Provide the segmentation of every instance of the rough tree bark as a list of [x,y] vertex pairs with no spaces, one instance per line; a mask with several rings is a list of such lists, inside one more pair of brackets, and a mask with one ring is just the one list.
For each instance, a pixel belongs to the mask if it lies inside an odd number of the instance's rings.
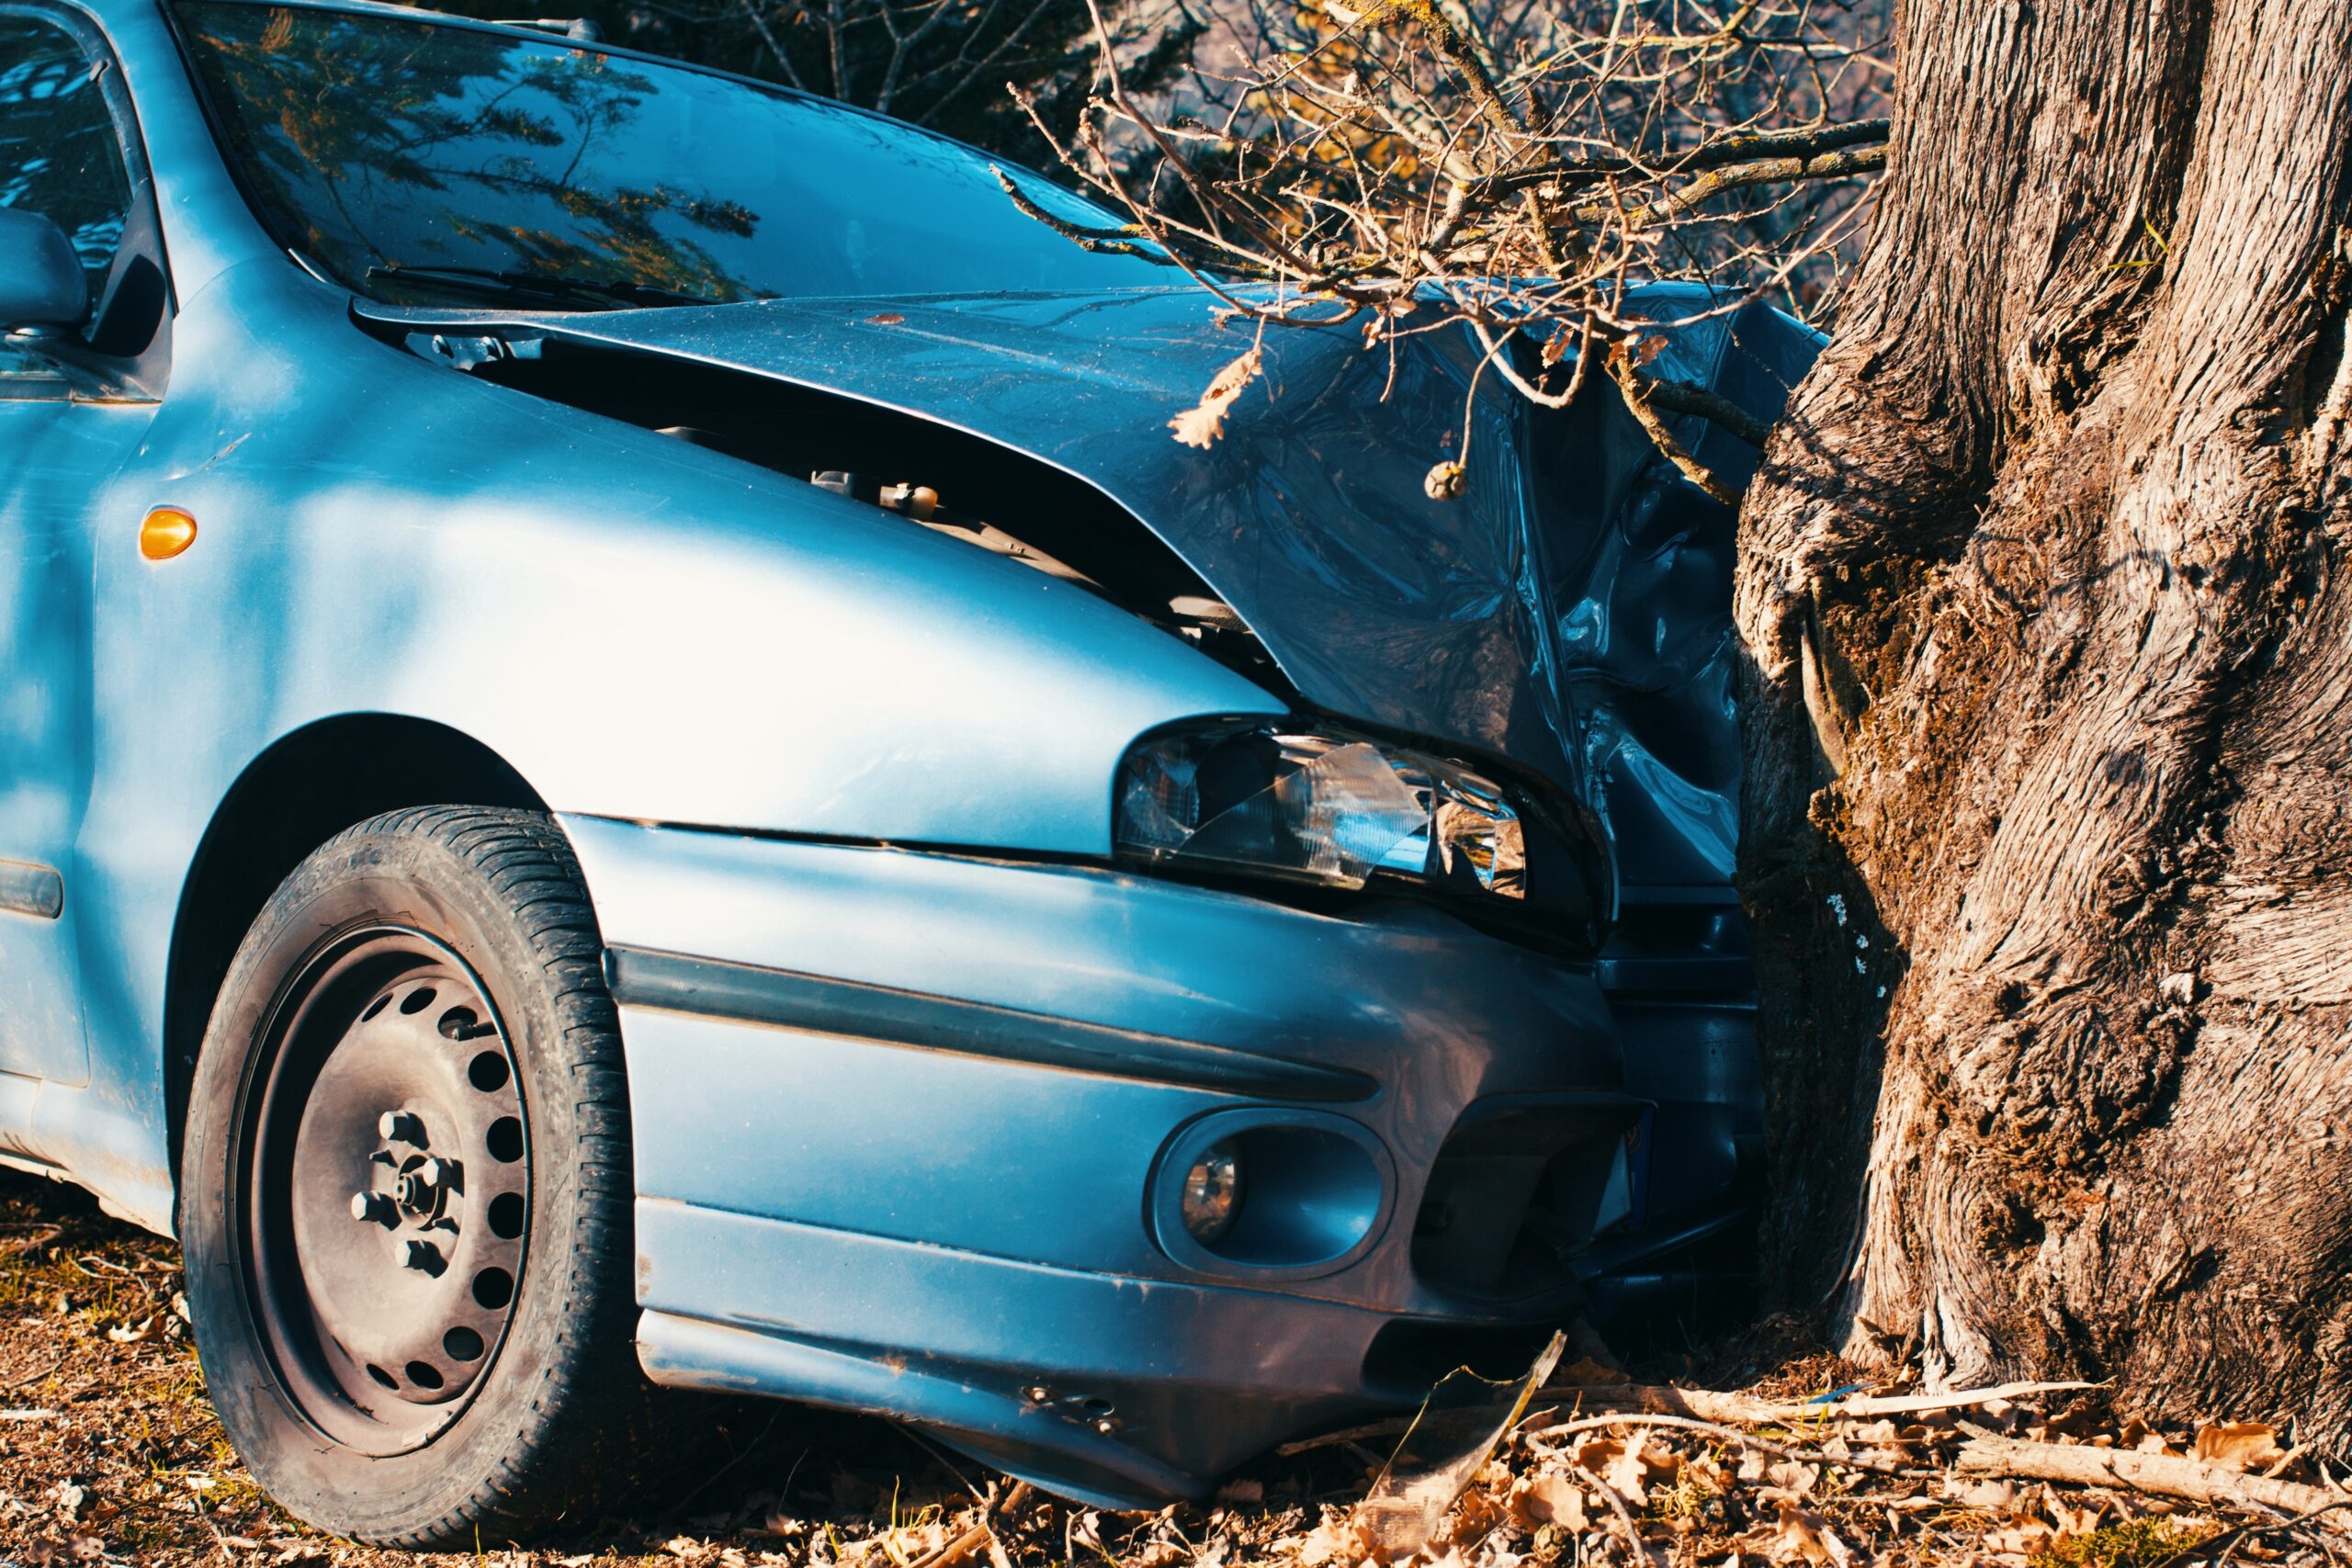
[[1855,302],[1774,436],[1744,512],[1737,618],[1752,656],[1744,887],[1762,947],[1781,1196],[1769,1236],[1792,1297],[1835,1304],[1853,1352],[1892,1354],[1915,1342],[1947,1378],[2113,1377],[2128,1404],[2164,1415],[2300,1412],[2314,1437],[2352,1432],[2352,646],[2346,312],[2352,300],[2352,5],[2344,0],[1909,0],[1900,17],[1894,141]]

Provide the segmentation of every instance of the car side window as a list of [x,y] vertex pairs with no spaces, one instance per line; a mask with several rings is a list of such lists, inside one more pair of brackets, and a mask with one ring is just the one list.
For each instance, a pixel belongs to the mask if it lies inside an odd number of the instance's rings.
[[[49,218],[66,232],[88,276],[93,301],[102,297],[129,220],[132,191],[117,131],[100,86],[106,62],[94,58],[74,36],[53,22],[25,15],[0,15],[0,206],[30,210]],[[38,359],[0,345],[0,377],[53,380],[55,371]]]

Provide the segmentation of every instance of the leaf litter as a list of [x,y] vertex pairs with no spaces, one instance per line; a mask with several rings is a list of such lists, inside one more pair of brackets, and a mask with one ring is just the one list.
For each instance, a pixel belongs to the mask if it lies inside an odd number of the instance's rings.
[[1457,1372],[1416,1416],[1302,1439],[1227,1481],[1211,1504],[1124,1516],[1070,1505],[948,1456],[887,1424],[758,1404],[720,1416],[720,1465],[699,1454],[650,1479],[634,1511],[537,1547],[418,1555],[358,1547],[311,1529],[274,1507],[235,1459],[205,1401],[172,1246],[110,1221],[71,1189],[8,1175],[0,1190],[0,1383],[21,1419],[0,1423],[0,1563],[53,1565],[161,1563],[231,1568],[1575,1568],[1589,1562],[1665,1568],[1888,1568],[1928,1563],[1991,1568],[2154,1568],[2352,1562],[2352,1495],[2333,1458],[2294,1440],[2291,1427],[2243,1417],[2175,1428],[2132,1418],[2094,1387],[2030,1384],[1955,1393],[1926,1389],[1916,1371],[1874,1375],[1806,1346],[1795,1325],[1778,1321],[1634,1378],[1590,1344],[1565,1366],[1557,1344],[1524,1377],[1491,1384]]

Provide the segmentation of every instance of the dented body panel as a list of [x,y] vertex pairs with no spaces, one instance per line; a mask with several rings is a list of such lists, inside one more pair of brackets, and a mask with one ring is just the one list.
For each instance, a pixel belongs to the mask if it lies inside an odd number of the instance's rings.
[[[1579,1286],[1567,1269],[1510,1300],[1493,1299],[1476,1266],[1432,1256],[1415,1226],[1439,1153],[1470,1108],[1569,1097],[1596,1128],[1628,1124],[1618,1043],[1590,966],[1563,965],[1399,900],[1338,919],[1238,895],[1082,866],[991,863],[918,852],[774,841],[566,819],[596,894],[631,1055],[645,1365],[667,1382],[797,1396],[935,1421],[998,1463],[1106,1502],[1186,1492],[1297,1430],[1411,1400],[1445,1369],[1398,1338],[1397,1325],[1446,1325],[1446,1348],[1521,1348],[1521,1330],[1567,1308]],[[1376,1151],[1375,1226],[1339,1258],[1306,1269],[1174,1256],[1138,1217],[1173,1177],[1167,1156],[1192,1128],[1215,1123],[1352,1131]],[[775,983],[778,976],[844,980],[890,998],[954,998],[948,1029],[899,1010],[881,1040]],[[1102,1031],[1106,1048],[1093,1060],[1036,1049],[1064,1021]]]
[[[404,331],[560,340],[707,365],[802,385],[987,436],[1086,480],[1170,545],[1249,623],[1301,695],[1323,711],[1511,758],[1639,825],[1618,839],[1627,879],[1638,885],[1729,885],[1737,747],[1730,706],[1730,517],[1667,469],[1613,398],[1552,416],[1488,381],[1471,419],[1466,492],[1451,503],[1424,493],[1428,467],[1453,453],[1479,355],[1467,331],[1411,338],[1396,355],[1365,353],[1353,328],[1272,333],[1261,346],[1268,367],[1204,452],[1170,440],[1167,425],[1255,335],[1206,311],[1197,289],[1176,288],[1073,295],[774,300],[752,306],[562,315],[359,305],[361,316]],[[1809,333],[1759,305],[1679,329],[1651,369],[1668,378],[1714,387],[1768,418],[1818,346]],[[1753,466],[1754,451],[1706,423],[1684,420],[1681,435],[1736,482]],[[1658,317],[1703,314],[1711,298],[1694,288],[1656,287],[1633,291],[1634,308]]]
[[[36,377],[0,385],[0,590],[17,706],[0,850],[0,998],[29,998],[0,1028],[0,1159],[83,1182],[119,1214],[168,1231],[189,1032],[250,909],[209,903],[238,792],[317,735],[394,723],[462,741],[560,818],[582,857],[622,1011],[638,1155],[642,1361],[657,1381],[788,1395],[903,1416],[1072,1495],[1122,1502],[1204,1492],[1221,1471],[1300,1428],[1408,1402],[1429,1371],[1519,1345],[1580,1303],[1614,1308],[1702,1278],[1663,1255],[1736,1224],[1743,1156],[1760,1118],[1744,944],[1729,888],[1738,762],[1730,702],[1730,517],[1661,466],[1610,397],[1552,417],[1481,391],[1460,502],[1429,501],[1421,475],[1453,450],[1476,359],[1466,339],[1420,336],[1392,371],[1349,333],[1270,333],[1267,371],[1205,453],[1170,441],[1165,423],[1250,343],[1189,289],[820,299],[590,313],[383,306],[322,281],[268,239],[223,160],[157,0],[56,0],[119,66],[169,317],[147,360],[168,375],[99,400]],[[1476,929],[1433,903],[1152,878],[1113,861],[1114,778],[1136,739],[1182,721],[1247,714],[1344,720],[1528,780],[1600,825],[1612,849],[1618,933],[1607,947]],[[1170,1229],[1169,1172],[1212,1136],[1260,1140],[1332,1239],[1235,1266]],[[1041,571],[806,479],[849,449],[906,454],[910,479],[989,497],[992,526],[1072,547],[1099,586]],[[1656,368],[1773,413],[1812,340],[1756,306],[1679,330]],[[1533,1244],[1527,1191],[1559,1171],[1595,1218],[1574,1249]],[[141,558],[141,516],[163,504],[197,519],[197,543],[168,561]],[[725,429],[689,440],[648,388],[675,388]],[[1217,602],[1238,627],[1171,626],[1170,588]],[[1692,424],[1701,457],[1735,476],[1754,454]],[[1661,289],[1640,297],[1661,316],[1700,301]]]

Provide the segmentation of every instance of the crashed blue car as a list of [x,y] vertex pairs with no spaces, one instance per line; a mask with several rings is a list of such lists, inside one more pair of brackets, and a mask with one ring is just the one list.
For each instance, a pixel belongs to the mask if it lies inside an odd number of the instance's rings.
[[[1733,1273],[1761,1115],[1748,964],[1735,897],[1730,516],[1661,463],[1612,393],[1552,413],[1499,395],[1467,338],[1432,332],[1373,355],[1352,328],[1269,333],[1264,370],[1204,450],[1167,427],[1252,340],[1148,257],[1080,249],[1006,195],[1086,227],[1110,220],[1044,178],[882,118],[566,35],[380,6],[210,0],[0,0],[0,1162],[83,1184],[113,1213],[179,1238],[208,1388],[251,1472],[292,1512],[348,1537],[407,1545],[506,1540],[583,1512],[633,1473],[669,1385],[888,1414],[1068,1496],[1116,1506],[1194,1497],[1280,1440],[1410,1404],[1453,1365],[1520,1365],[1556,1322],[1687,1312]],[[1771,415],[1816,341],[1772,311],[1661,285],[1629,304],[1676,326],[1654,368]],[[1684,421],[1702,459],[1737,478],[1756,456],[1722,429]],[[1423,490],[1445,459],[1465,465],[1457,499]]]

